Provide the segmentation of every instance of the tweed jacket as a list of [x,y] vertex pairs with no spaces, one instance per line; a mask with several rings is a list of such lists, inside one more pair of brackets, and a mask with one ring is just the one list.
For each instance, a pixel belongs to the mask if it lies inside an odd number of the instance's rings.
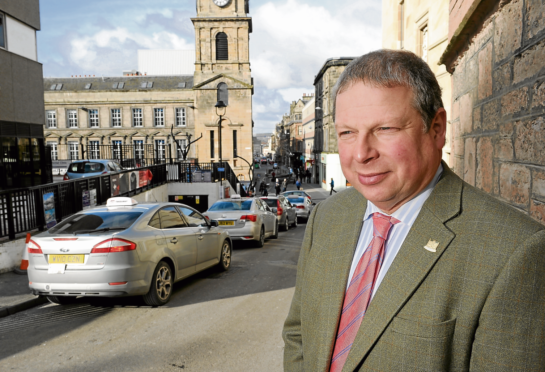
[[[443,175],[423,207],[370,304],[342,371],[545,371],[545,227],[522,213],[464,182],[444,164]],[[299,259],[295,293],[283,330],[285,371],[328,371],[349,271],[362,226],[367,201],[356,189],[348,189],[318,204],[309,219]],[[430,239],[439,243],[435,252],[424,249]]]

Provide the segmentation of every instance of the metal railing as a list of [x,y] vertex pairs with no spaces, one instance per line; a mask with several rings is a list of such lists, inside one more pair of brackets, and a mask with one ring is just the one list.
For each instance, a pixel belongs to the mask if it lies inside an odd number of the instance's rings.
[[[15,235],[35,229],[44,231],[48,223],[53,219],[58,223],[67,217],[83,209],[86,202],[92,207],[96,199],[96,205],[104,204],[111,196],[131,196],[154,187],[167,183],[167,172],[166,165],[156,165],[134,170],[128,170],[113,174],[90,177],[20,189],[15,189],[0,191],[0,238],[7,237],[11,240],[15,239]],[[47,217],[44,212],[44,204],[50,203],[45,210],[50,212]],[[91,194],[85,192],[94,190]],[[52,193],[53,199],[48,198]]]

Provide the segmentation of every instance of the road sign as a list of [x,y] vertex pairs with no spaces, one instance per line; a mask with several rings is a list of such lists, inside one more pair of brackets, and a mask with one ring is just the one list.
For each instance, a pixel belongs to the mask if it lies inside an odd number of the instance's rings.
[[225,170],[225,168],[218,168],[219,173],[220,172],[224,172]]

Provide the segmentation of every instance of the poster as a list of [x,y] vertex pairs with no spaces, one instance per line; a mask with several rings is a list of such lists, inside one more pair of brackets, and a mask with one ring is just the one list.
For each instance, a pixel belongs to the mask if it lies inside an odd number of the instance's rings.
[[89,209],[90,207],[90,192],[87,190],[82,192],[82,204],[83,210]]
[[90,201],[90,207],[94,207],[97,206],[97,200],[96,193],[96,189],[91,189],[90,191],[89,189]]
[[111,197],[119,195],[120,187],[120,183],[119,176],[117,173],[116,175],[112,175],[110,179],[111,185]]
[[54,194],[52,191],[51,193],[47,193],[43,195],[44,208],[45,218],[46,228],[50,228],[56,225],[55,206]]
[[153,176],[151,171],[148,169],[149,170],[145,170],[139,171],[139,187],[143,187],[148,185],[151,181]]
[[124,174],[119,174],[119,183],[120,189],[119,194],[124,194],[128,192],[129,191],[130,173],[122,173]]
[[139,186],[139,172],[137,171],[130,173],[130,183],[129,187],[130,191],[136,190]]

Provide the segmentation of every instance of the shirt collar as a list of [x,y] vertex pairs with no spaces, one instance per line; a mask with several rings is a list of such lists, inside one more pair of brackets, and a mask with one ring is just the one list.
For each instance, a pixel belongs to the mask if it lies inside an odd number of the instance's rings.
[[440,164],[431,182],[415,197],[403,205],[391,215],[383,212],[370,201],[367,199],[367,209],[364,217],[364,221],[370,218],[372,214],[378,212],[395,218],[404,223],[409,223],[409,219],[413,221],[417,217],[412,218],[414,214],[408,212],[415,211],[419,211],[431,193],[441,177],[443,170],[442,164]]

